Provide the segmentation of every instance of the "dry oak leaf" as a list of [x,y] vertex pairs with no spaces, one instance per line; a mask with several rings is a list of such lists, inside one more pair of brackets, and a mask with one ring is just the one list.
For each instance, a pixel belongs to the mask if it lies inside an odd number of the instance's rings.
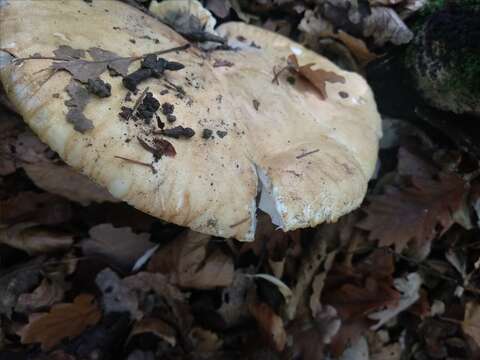
[[[413,187],[404,189],[392,186],[386,187],[385,194],[372,197],[370,204],[366,207],[367,217],[358,224],[359,228],[370,231],[369,240],[379,240],[379,246],[387,246],[394,245],[397,252],[402,251],[410,242],[417,248],[421,248],[432,241],[436,236],[445,233],[455,222],[453,214],[460,209],[468,189],[468,184],[460,177],[454,174],[440,173],[438,180],[434,180],[414,177],[411,180]],[[437,231],[440,224],[441,230]]]
[[327,99],[326,82],[335,83],[345,83],[345,78],[339,75],[334,72],[321,69],[311,69],[316,64],[310,63],[300,66],[297,59],[296,55],[292,54],[288,56],[287,61],[289,65],[289,68],[304,78],[312,84],[319,92],[320,96],[323,100]]
[[80,294],[75,298],[73,303],[64,303],[56,305],[48,313],[30,315],[29,323],[19,332],[23,344],[41,343],[42,349],[45,351],[50,349],[57,345],[65,338],[72,338],[78,336],[88,327],[97,324],[101,317],[101,312],[94,299],[93,295],[87,294]]
[[479,347],[480,345],[480,307],[478,303],[472,302],[468,302],[465,307],[464,319],[462,323],[462,328],[463,332],[471,337]]

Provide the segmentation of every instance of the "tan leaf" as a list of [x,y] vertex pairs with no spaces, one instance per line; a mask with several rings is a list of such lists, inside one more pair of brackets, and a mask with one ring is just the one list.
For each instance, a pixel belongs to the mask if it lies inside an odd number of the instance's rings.
[[353,56],[357,59],[361,66],[364,66],[370,62],[378,58],[378,55],[370,51],[363,40],[355,37],[341,30],[336,34],[331,34],[336,38],[343,42],[346,47],[350,50]]
[[465,333],[466,334],[472,337],[476,344],[480,347],[480,307],[478,303],[472,302],[468,302],[465,307],[464,319],[462,323],[462,328]]
[[110,224],[101,224],[91,228],[88,235],[92,238],[82,241],[81,246],[84,255],[89,256],[96,256],[104,259],[112,266],[127,272],[131,272],[133,264],[147,251],[156,245],[149,241],[150,234],[146,233],[135,234],[130,227],[115,228]]
[[288,62],[292,69],[308,81],[318,90],[320,95],[323,100],[327,99],[326,86],[326,82],[335,83],[345,83],[345,78],[331,71],[326,71],[322,69],[311,69],[315,64],[311,63],[304,65],[300,66],[297,59],[296,55],[292,54],[288,56]]
[[284,350],[286,343],[287,337],[282,318],[273,311],[270,306],[265,303],[250,303],[249,308],[250,312],[256,320],[262,334],[266,337],[269,342],[276,350],[280,352]]
[[168,276],[169,280],[173,283],[186,288],[206,289],[229,286],[233,282],[234,269],[232,259],[217,248],[208,253],[207,246],[211,236],[189,231],[159,250],[152,258],[148,267],[149,271],[162,273]]
[[34,254],[54,252],[69,249],[73,243],[73,238],[71,235],[55,231],[32,225],[31,223],[20,223],[5,229],[0,229],[0,242],[10,246],[24,251],[30,254]]
[[130,337],[141,334],[149,333],[153,333],[158,337],[165,341],[173,347],[176,345],[176,333],[174,329],[164,321],[160,319],[156,318],[146,318],[141,320],[135,324],[130,335]]
[[216,351],[220,349],[223,344],[223,342],[216,333],[199,327],[196,327],[191,330],[190,335],[195,345],[195,351],[202,353],[211,353]]
[[47,313],[31,315],[29,323],[19,332],[23,344],[41,343],[42,350],[49,350],[66,338],[72,338],[78,336],[88,327],[96,324],[101,319],[101,313],[91,294],[81,294],[76,297],[73,303],[64,303],[56,305]]

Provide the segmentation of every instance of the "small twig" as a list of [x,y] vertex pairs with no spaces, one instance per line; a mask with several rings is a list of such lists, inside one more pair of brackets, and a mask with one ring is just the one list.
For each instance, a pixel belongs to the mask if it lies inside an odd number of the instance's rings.
[[112,58],[104,60],[89,60],[73,58],[66,58],[47,56],[33,56],[20,58],[16,58],[11,62],[15,62],[29,60],[43,60],[66,61],[73,61],[80,60],[84,61],[88,63],[108,63],[120,60],[131,60],[133,61],[142,59],[149,55],[160,55],[172,52],[185,50],[189,48],[191,44],[184,44],[184,45],[171,48],[141,55],[133,57],[122,57]]
[[248,218],[243,219],[238,222],[231,225],[230,224],[230,228],[233,228],[238,226],[246,222],[250,219],[250,217],[246,217]]
[[127,158],[120,156],[114,156],[114,157],[125,161],[128,162],[143,166],[148,167],[151,169],[153,174],[156,174],[157,172],[157,171],[152,164],[147,163],[132,159]]
[[165,85],[166,87],[176,91],[183,95],[187,95],[186,94],[185,90],[181,87],[176,85],[167,79],[164,79],[164,80],[167,84]]
[[317,149],[310,151],[297,156],[296,155],[296,159],[300,159],[309,155],[316,153],[320,151],[320,149]]
[[146,87],[139,97],[137,99],[135,103],[133,109],[132,107],[132,111],[129,115],[126,120],[127,121],[132,117],[137,110],[144,98],[146,94],[149,89],[149,87]]
[[280,74],[284,72],[285,70],[289,68],[289,65],[287,65],[280,70],[281,71],[276,72],[276,68],[274,65],[273,70],[274,78],[272,79],[272,83],[279,85],[278,76],[279,78]]

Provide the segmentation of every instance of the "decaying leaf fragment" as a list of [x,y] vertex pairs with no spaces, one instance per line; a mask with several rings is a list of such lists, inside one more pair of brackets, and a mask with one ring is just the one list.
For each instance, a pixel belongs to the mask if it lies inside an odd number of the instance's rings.
[[[359,75],[342,70],[323,57],[280,35],[243,23],[225,23],[216,29],[219,35],[238,47],[237,51],[217,50],[215,56],[199,62],[198,49],[188,48],[188,41],[157,19],[119,1],[66,1],[60,13],[55,2],[25,0],[1,2],[2,17],[9,26],[3,27],[0,48],[9,50],[0,52],[0,79],[10,99],[35,133],[68,164],[109,190],[112,195],[151,215],[202,233],[253,241],[256,226],[257,196],[260,191],[261,203],[282,230],[287,231],[333,221],[359,206],[365,194],[368,181],[374,171],[381,128],[380,119],[370,88]],[[306,86],[272,85],[271,73],[274,66],[282,63],[294,52],[299,64],[316,64],[302,69],[316,86],[329,92],[323,102],[317,92],[303,91]],[[136,119],[119,118],[118,113],[133,112],[133,107],[146,88],[157,102],[174,104],[174,113],[164,114],[162,108],[148,108],[148,116]],[[165,61],[185,71],[171,71],[165,76],[151,76],[155,71],[145,66],[163,62],[146,56],[168,49],[184,49],[165,53]],[[83,82],[98,78],[111,85],[111,97],[88,96]],[[137,73],[137,94],[128,91],[121,77],[114,74],[125,70],[127,61],[116,60],[112,54],[117,54],[120,59],[135,59],[128,68],[130,75]],[[139,137],[154,145],[154,138],[164,140],[170,142],[158,142],[164,154],[175,155],[158,157],[136,141]],[[215,58],[236,65],[214,67]],[[60,69],[51,76],[46,71],[53,63]],[[212,131],[207,140],[198,135],[205,129]],[[35,33],[41,43],[23,34]],[[53,56],[58,49],[64,58],[56,60]],[[49,18],[48,24],[36,14],[40,12]],[[320,76],[315,70],[317,66],[327,73]],[[139,71],[150,74],[145,78],[138,76]],[[239,35],[248,40],[238,45]],[[255,110],[253,99],[261,105]],[[184,129],[180,137],[175,129]],[[65,109],[65,99],[71,107]],[[56,34],[63,34],[61,42]],[[330,72],[339,76],[332,79]]]
[[331,71],[326,71],[322,69],[311,69],[315,64],[311,63],[304,65],[300,66],[297,59],[296,55],[292,54],[288,56],[288,62],[292,70],[296,72],[312,84],[319,92],[322,99],[324,100],[327,98],[326,87],[326,82],[335,83],[345,83],[345,78]]
[[71,338],[79,335],[88,327],[94,325],[100,320],[101,314],[98,307],[94,301],[94,296],[87,294],[81,294],[76,297],[73,303],[64,303],[53,306],[49,313],[37,314],[31,315],[29,322],[19,333],[23,344],[41,343],[43,350],[48,350],[52,348],[65,338]]
[[66,88],[67,93],[70,95],[70,100],[66,101],[65,104],[69,109],[66,117],[67,121],[73,124],[75,130],[81,133],[85,133],[85,132],[94,128],[93,122],[84,115],[84,110],[88,102],[90,96],[87,89],[72,79]]

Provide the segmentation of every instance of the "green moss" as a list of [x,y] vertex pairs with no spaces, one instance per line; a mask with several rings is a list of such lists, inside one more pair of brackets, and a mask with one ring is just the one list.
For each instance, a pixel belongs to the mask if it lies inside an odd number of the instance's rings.
[[[441,9],[446,5],[447,1],[448,0],[428,0],[426,4],[420,11],[420,17],[424,17],[428,16],[434,12]],[[480,6],[480,0],[459,0],[457,4],[464,6]]]
[[452,91],[457,91],[467,97],[478,97],[480,94],[480,54],[470,53],[471,54],[459,55],[458,59],[452,63],[451,75],[448,79],[447,88]]

